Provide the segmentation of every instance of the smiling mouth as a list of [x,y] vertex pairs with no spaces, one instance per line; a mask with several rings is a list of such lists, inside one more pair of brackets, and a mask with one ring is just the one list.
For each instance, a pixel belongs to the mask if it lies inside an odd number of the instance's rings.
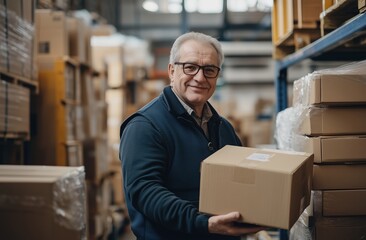
[[202,86],[194,86],[190,85],[188,86],[195,89],[199,89],[203,90],[208,89],[208,87]]

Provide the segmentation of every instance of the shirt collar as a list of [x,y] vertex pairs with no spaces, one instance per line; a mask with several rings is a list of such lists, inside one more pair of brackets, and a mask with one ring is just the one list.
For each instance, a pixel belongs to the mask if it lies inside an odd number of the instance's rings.
[[[178,96],[173,88],[172,89],[173,93],[175,94],[179,101],[188,113],[190,115],[196,117],[194,118],[198,118],[197,114],[195,113],[193,109],[189,106]],[[206,120],[207,121],[211,118],[213,114],[210,108],[206,102],[203,108],[202,119]]]

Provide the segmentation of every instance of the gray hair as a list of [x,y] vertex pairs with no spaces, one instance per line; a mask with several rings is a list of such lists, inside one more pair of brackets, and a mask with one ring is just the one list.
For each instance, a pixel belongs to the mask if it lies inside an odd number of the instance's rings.
[[172,64],[175,62],[179,61],[180,56],[179,53],[180,49],[184,42],[188,41],[189,40],[194,40],[211,44],[217,52],[218,55],[219,65],[220,68],[222,64],[224,59],[224,56],[221,45],[218,40],[208,35],[202,33],[196,32],[188,32],[178,37],[173,44],[170,53],[169,63]]

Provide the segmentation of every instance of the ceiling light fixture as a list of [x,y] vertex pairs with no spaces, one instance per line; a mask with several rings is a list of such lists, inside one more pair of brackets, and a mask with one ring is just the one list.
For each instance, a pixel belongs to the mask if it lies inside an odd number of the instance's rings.
[[159,9],[159,7],[156,1],[150,0],[145,0],[142,5],[143,8],[148,11],[153,12],[157,12]]

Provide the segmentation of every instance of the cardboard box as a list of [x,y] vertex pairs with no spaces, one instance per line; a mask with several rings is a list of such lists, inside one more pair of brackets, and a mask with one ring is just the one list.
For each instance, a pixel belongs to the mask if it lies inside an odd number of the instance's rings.
[[38,56],[46,56],[61,57],[68,56],[69,52],[68,37],[67,26],[67,22],[65,12],[59,11],[55,11],[47,9],[37,9],[36,12],[35,19],[37,31],[38,51]]
[[366,126],[365,122],[366,116],[366,107],[355,107],[349,108],[345,107],[329,108],[323,108],[311,107],[305,109],[301,116],[299,120],[299,127],[296,132],[303,135],[317,136],[322,135],[339,135],[356,134],[360,135],[362,134],[366,134]]
[[366,75],[362,74],[356,75],[342,74],[334,75],[317,73],[315,72],[294,82],[294,88],[293,95],[294,105],[300,104],[305,106],[310,105],[322,104],[333,105],[366,104]]
[[322,240],[336,239],[339,240],[353,240],[351,239],[358,240],[363,239],[366,235],[366,217],[329,217],[325,218],[316,218],[315,224],[315,228],[313,232],[313,238],[311,239]]
[[[2,235],[8,239],[38,239],[42,240],[51,239],[83,239],[86,235],[85,189],[84,174],[83,168],[64,168],[58,171],[52,166],[50,170],[45,166],[18,166],[6,166],[0,166],[0,190],[2,198],[0,206],[0,231]],[[11,176],[2,174],[8,172],[9,170],[13,172]],[[21,231],[18,230],[21,225]]]
[[340,216],[366,216],[366,189],[358,189],[356,190],[338,190],[322,191],[322,212],[323,216],[329,217]]
[[7,71],[8,69],[8,51],[7,42],[8,38],[7,33],[7,27],[6,23],[7,19],[7,9],[5,8],[5,4],[3,0],[0,0],[0,50],[1,48],[0,55],[0,69],[4,71]]
[[24,31],[23,23],[21,18],[22,16],[22,0],[16,0],[12,1],[6,1],[7,13],[7,24],[8,24],[7,28],[8,46],[7,44],[8,52],[8,60],[9,72],[21,76],[22,74],[23,62],[23,58],[20,53],[24,51],[22,44],[23,39],[24,39],[22,31]]
[[322,165],[316,165],[316,163],[313,167],[313,190],[327,190],[358,189],[366,189],[366,164],[356,164]]
[[101,139],[86,139],[83,143],[83,153],[86,172],[86,179],[90,180],[91,182],[98,183],[102,180],[102,178],[106,176],[109,171],[109,165],[110,161],[108,149],[108,140],[99,138]]
[[212,214],[224,214],[233,211],[239,211],[244,221],[248,223],[285,229],[290,229],[304,210],[309,204],[310,199],[312,164],[313,166],[313,157],[311,154],[296,152],[288,152],[265,149],[260,149],[232,146],[225,146],[202,162],[199,210],[202,212]]
[[300,151],[309,152],[314,154],[314,163],[331,163],[354,162],[366,162],[366,135],[350,135],[348,136],[324,136],[304,138],[304,143]]
[[0,113],[0,131],[4,132],[19,133],[24,134],[28,136],[30,132],[30,90],[22,86],[0,80],[0,104],[1,108]]
[[87,33],[87,27],[85,23],[81,19],[68,17],[67,20],[67,26],[69,37],[68,35],[69,41],[69,53],[68,55],[82,63],[86,63],[87,62],[86,55],[85,36]]

